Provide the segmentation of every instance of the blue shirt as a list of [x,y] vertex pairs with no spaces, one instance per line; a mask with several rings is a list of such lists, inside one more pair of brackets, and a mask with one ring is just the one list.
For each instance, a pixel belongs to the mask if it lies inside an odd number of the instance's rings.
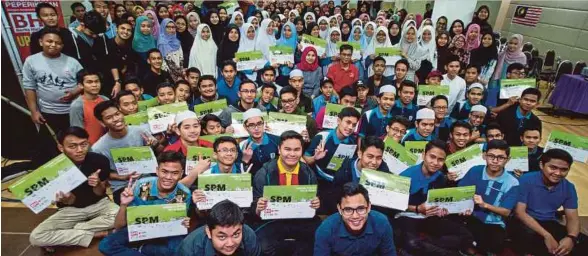
[[329,102],[328,102],[323,94],[320,95],[313,99],[313,103],[314,111],[313,116],[315,119],[318,113],[321,108],[327,105],[327,103],[338,104],[339,99],[336,95],[331,96]]
[[159,192],[157,186],[158,177],[146,177],[138,180],[136,186],[134,190],[135,198],[128,206],[154,205],[176,203],[186,203],[187,210],[191,203],[191,193],[189,189],[182,184],[178,183],[172,192],[165,197],[160,197]]
[[400,176],[407,177],[411,178],[410,189],[409,205],[420,205],[426,201],[429,189],[445,187],[446,183],[444,176],[441,171],[437,171],[428,177],[424,175],[422,170],[423,166],[423,163],[421,163],[410,167],[400,173]]
[[[185,256],[214,256],[219,255],[213,246],[211,239],[207,235],[205,230],[207,226],[202,226],[189,234],[182,242],[179,247],[178,255]],[[244,224],[242,227],[242,240],[234,255],[245,256],[261,256],[261,247],[259,246],[255,232],[248,226]]]
[[392,114],[388,112],[385,117],[381,112],[379,105],[378,107],[372,109],[367,111],[362,115],[360,125],[359,132],[359,136],[364,137],[369,136],[373,136],[380,137],[386,134],[386,128],[390,119],[392,118]]
[[240,78],[237,75],[234,79],[233,85],[230,88],[229,86],[225,80],[223,76],[218,79],[217,86],[217,91],[218,95],[227,99],[227,103],[236,106],[239,99],[238,94],[241,82]]
[[396,251],[394,243],[392,226],[385,215],[372,209],[368,214],[364,231],[358,235],[354,235],[348,232],[340,214],[336,213],[326,218],[315,232],[314,256],[333,255],[352,255],[356,256],[387,255],[396,255]]
[[413,129],[409,129],[405,135],[401,140],[401,144],[404,145],[406,141],[431,141],[435,138],[433,135],[433,133],[426,137],[424,137],[417,132],[417,128],[411,128]]
[[433,137],[444,141],[448,141],[449,137],[450,129],[451,126],[456,120],[448,116],[441,120],[439,124],[439,126],[435,126],[434,130],[432,133]]
[[389,113],[393,116],[399,116],[397,115],[403,116],[408,119],[411,123],[415,121],[416,115],[417,110],[418,112],[418,107],[411,101],[408,105],[404,106],[401,101],[400,99],[397,99],[392,107]]
[[[495,178],[488,176],[485,165],[479,165],[471,168],[462,179],[458,182],[458,186],[467,186],[476,185],[476,194],[482,196],[484,202],[500,207],[512,210],[516,204],[518,192],[517,191],[519,183],[515,177],[505,171],[499,176]],[[472,214],[481,221],[487,224],[496,224],[501,225],[504,229],[505,225],[502,216],[501,216],[488,210],[484,210],[476,206]]]
[[319,160],[317,160],[315,164],[317,173],[319,178],[325,180],[332,182],[334,178],[334,174],[336,170],[332,170],[327,168],[327,167],[338,147],[341,143],[350,145],[357,144],[356,140],[352,136],[339,140],[336,135],[336,129],[333,130],[320,132],[313,138],[310,145],[306,150],[304,154],[306,156],[314,156],[315,149],[316,149],[323,139],[325,139],[325,148],[327,151],[325,157]]
[[559,208],[563,206],[564,209],[578,209],[578,200],[576,191],[574,185],[566,179],[561,180],[559,183],[550,189],[543,183],[543,176],[542,172],[532,172],[521,177],[519,181],[520,182],[519,195],[518,201],[527,205],[526,212],[534,218],[540,221],[557,221],[556,213]]
[[[211,174],[220,174],[222,173],[219,168],[218,164],[216,164],[211,167]],[[238,169],[236,164],[233,164],[231,172],[231,174],[236,174],[241,173],[239,167]]]

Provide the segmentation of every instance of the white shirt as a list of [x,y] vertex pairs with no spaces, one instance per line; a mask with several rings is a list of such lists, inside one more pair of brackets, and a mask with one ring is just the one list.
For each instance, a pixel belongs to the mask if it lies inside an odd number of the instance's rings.
[[450,113],[454,107],[454,106],[458,100],[461,100],[465,99],[466,87],[466,83],[464,79],[458,76],[457,76],[452,80],[449,78],[447,74],[443,74],[443,80],[441,81],[441,85],[446,85],[450,87],[448,101],[449,99],[449,103],[448,110]]

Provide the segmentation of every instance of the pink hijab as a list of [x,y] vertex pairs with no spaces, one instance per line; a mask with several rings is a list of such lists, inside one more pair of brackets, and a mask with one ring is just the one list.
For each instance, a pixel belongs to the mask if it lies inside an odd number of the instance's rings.
[[148,18],[148,14],[151,14],[153,18],[152,27],[152,34],[154,37],[155,38],[159,38],[159,30],[160,26],[157,15],[155,13],[153,10],[147,10],[143,12],[143,16],[147,16]]
[[[479,47],[481,42],[480,26],[478,24],[474,24],[472,23],[469,27],[466,33],[466,50],[469,51],[470,51]],[[478,36],[476,39],[472,40],[470,39],[469,34],[474,31],[476,31],[478,32]]]
[[497,66],[494,73],[493,79],[497,80],[502,78],[502,71],[504,67],[509,65],[513,63],[520,63],[524,65],[527,63],[526,57],[522,51],[523,45],[523,36],[519,34],[513,34],[506,43],[513,39],[518,39],[518,47],[514,52],[510,52],[507,46],[504,51],[498,54],[498,59]]

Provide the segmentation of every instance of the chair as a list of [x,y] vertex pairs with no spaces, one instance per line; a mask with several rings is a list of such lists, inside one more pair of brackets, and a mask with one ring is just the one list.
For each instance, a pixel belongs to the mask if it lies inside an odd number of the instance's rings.
[[536,48],[534,48],[531,52],[531,54],[534,58],[539,57],[539,50]]
[[530,52],[533,48],[533,44],[530,42],[526,42],[523,46],[522,51],[525,52]]
[[551,50],[547,51],[544,59],[542,68],[539,71],[539,76],[540,80],[548,81],[548,82],[552,81],[555,74],[556,57],[555,52],[554,50]]
[[576,62],[574,69],[572,73],[572,74],[577,75],[575,74],[580,74],[583,69],[583,68],[587,66],[586,62],[582,62],[578,61],[579,62]]
[[523,53],[525,54],[527,60],[526,67],[527,69],[527,73],[529,73],[531,65],[532,61],[533,63],[533,58],[532,54],[528,51],[524,51]]
[[553,81],[549,82],[549,85],[547,93],[543,101],[544,104],[546,100],[546,98],[547,100],[554,89],[558,80],[559,80],[562,75],[567,74],[572,74],[573,69],[573,65],[571,61],[567,60],[565,60],[560,63],[558,68],[555,74],[554,79]]

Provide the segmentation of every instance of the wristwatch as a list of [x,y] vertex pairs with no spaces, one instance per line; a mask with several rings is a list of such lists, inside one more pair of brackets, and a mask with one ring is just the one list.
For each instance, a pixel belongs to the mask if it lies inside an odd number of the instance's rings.
[[565,236],[569,238],[572,240],[574,245],[577,244],[577,237],[573,235],[572,235],[569,234]]
[[115,82],[120,83],[122,86],[122,79],[118,78],[120,79],[116,79]]

